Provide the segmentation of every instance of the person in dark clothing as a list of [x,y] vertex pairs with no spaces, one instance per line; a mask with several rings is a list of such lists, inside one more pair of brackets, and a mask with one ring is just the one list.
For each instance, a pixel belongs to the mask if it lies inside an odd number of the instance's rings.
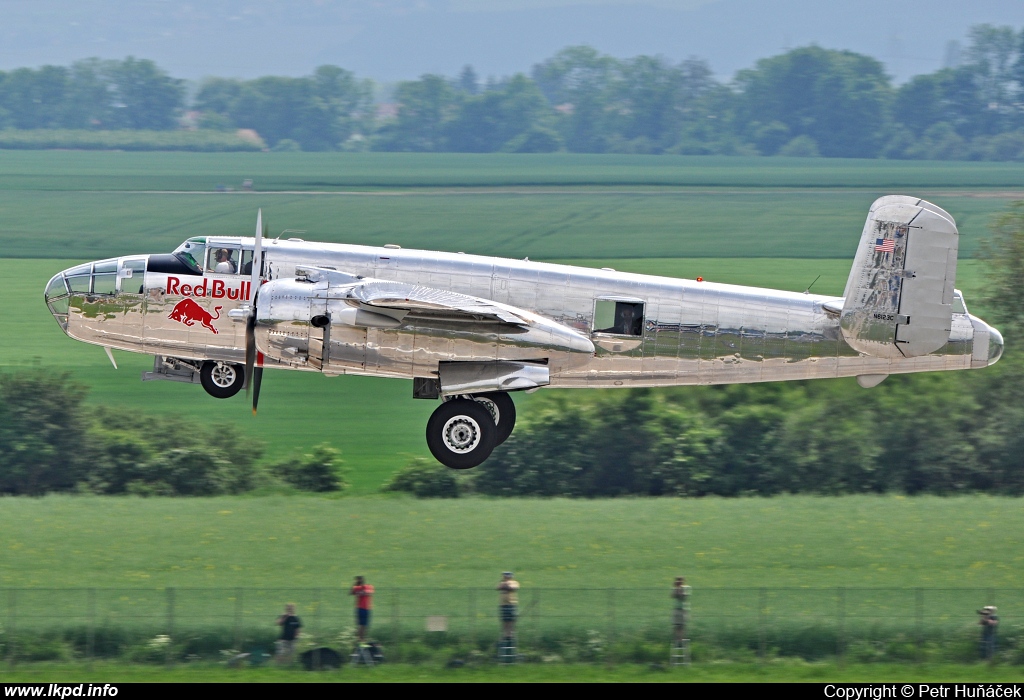
[[981,626],[980,651],[980,657],[984,660],[992,660],[996,649],[996,632],[999,622],[997,614],[996,616],[997,607],[989,605],[983,608],[978,611],[979,617],[979,625]]
[[283,664],[291,663],[294,657],[295,645],[301,633],[302,624],[300,618],[295,615],[295,604],[287,604],[283,615],[278,617],[276,624],[281,627],[281,634],[276,644],[276,658],[278,663]]

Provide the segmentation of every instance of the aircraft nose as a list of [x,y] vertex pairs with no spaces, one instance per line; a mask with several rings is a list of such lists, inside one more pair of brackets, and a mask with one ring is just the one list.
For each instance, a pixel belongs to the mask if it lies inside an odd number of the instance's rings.
[[70,298],[70,294],[65,275],[65,270],[51,277],[45,288],[44,297],[46,304],[62,329],[66,331]]
[[995,328],[989,325],[989,335],[988,358],[987,364],[990,366],[999,361],[1003,353],[1004,347],[1003,335]]

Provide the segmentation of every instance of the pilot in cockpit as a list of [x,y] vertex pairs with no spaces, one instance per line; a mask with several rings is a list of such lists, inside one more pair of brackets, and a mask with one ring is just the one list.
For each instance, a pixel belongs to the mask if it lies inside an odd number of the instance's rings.
[[222,274],[235,274],[237,270],[237,266],[233,258],[233,251],[222,248],[216,251],[215,256],[216,262],[212,271]]

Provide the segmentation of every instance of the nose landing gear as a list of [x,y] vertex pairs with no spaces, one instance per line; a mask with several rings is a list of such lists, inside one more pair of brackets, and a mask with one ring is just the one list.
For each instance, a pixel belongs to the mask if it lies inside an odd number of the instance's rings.
[[453,398],[442,403],[433,413],[427,423],[426,436],[428,447],[435,458],[444,465],[456,469],[468,469],[479,465],[489,457],[493,449],[511,434],[515,421],[515,405],[505,392],[492,393]]

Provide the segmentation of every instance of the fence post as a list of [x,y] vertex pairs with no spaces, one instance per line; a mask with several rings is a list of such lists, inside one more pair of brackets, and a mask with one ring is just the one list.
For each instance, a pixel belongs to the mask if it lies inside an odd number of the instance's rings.
[[[315,635],[321,634],[322,626],[322,589],[317,588],[315,592],[315,611],[314,615]],[[314,668],[318,669],[322,669],[321,648],[327,644],[326,639],[321,639],[316,642],[316,648],[314,662]]]
[[915,617],[917,656],[917,663],[923,662],[923,655],[924,633],[923,628],[924,606],[924,589],[920,587],[915,590]]
[[535,649],[539,647],[540,640],[539,625],[539,612],[541,600],[540,589],[533,589],[533,609],[532,614],[534,631],[533,636],[533,641]]
[[846,599],[844,587],[837,587],[837,611],[838,623],[837,646],[837,654],[840,666],[844,664],[846,643],[845,634],[845,605]]
[[613,659],[612,649],[616,634],[616,623],[615,588],[608,588],[608,618],[609,622],[608,643],[608,648],[606,652],[606,662],[611,663]]
[[167,665],[173,665],[173,651],[172,651],[174,636],[175,614],[175,588],[170,587],[165,588],[166,598],[166,612],[167,618],[166,622],[167,630],[167,635],[170,641],[167,645],[166,661]]
[[242,638],[243,596],[244,589],[240,587],[236,589],[234,622],[234,639],[235,649],[241,652]]
[[8,643],[7,647],[9,665],[13,667],[16,662],[16,625],[17,593],[16,589],[12,588],[8,592]]
[[476,623],[476,590],[471,587],[468,591],[468,604],[469,626],[469,631],[470,643],[473,650],[477,650]]
[[394,591],[394,596],[392,606],[392,621],[394,632],[394,636],[395,654],[396,660],[400,660],[400,640],[401,636],[400,621],[400,591],[396,588]]
[[[986,605],[996,605],[996,598],[995,589],[989,587],[988,595],[989,601]],[[994,652],[989,657],[988,663],[990,666],[995,665],[996,661],[996,656]],[[993,652],[996,650],[993,646]]]
[[767,598],[767,590],[764,586],[759,589],[759,649],[758,651],[759,659],[763,662],[766,656],[766,630],[768,609]]
[[89,588],[87,594],[87,627],[86,654],[89,665],[91,666],[94,654],[95,636],[95,618],[96,592],[95,588]]

